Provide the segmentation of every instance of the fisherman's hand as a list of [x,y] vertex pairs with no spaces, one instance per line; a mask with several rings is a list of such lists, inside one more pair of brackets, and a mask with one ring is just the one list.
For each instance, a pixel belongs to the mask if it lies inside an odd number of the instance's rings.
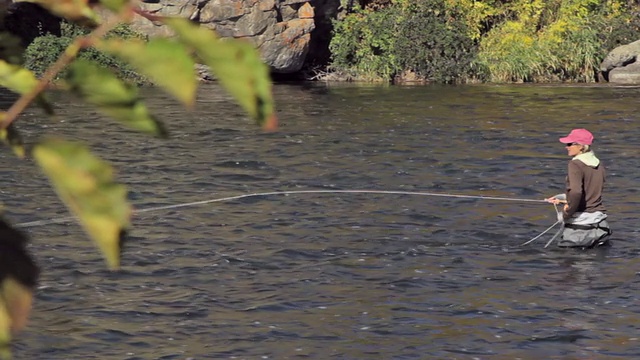
[[549,197],[551,198],[547,198],[544,200],[555,205],[557,205],[564,202],[564,201],[555,197]]
[[544,200],[555,205],[557,205],[561,203],[566,203],[566,195],[564,194],[558,194]]
[[554,197],[550,197],[550,198],[543,199],[546,201],[555,205],[561,204],[559,203],[562,202],[558,199]]
[[569,205],[567,204],[565,204],[562,211],[558,211],[557,214],[558,221],[564,221],[564,218],[567,214],[568,208],[569,210]]

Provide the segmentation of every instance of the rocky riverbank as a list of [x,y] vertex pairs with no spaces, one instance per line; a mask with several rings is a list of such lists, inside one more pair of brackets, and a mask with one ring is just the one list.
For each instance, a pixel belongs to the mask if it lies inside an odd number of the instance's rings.
[[[274,77],[299,75],[296,78],[310,78],[308,71],[314,68],[324,69],[330,59],[329,45],[332,34],[332,22],[346,12],[338,0],[144,0],[141,6],[147,11],[156,15],[185,17],[205,27],[215,30],[220,36],[246,39],[254,44],[260,52],[265,63],[270,67]],[[18,2],[8,4],[8,14],[5,19],[5,25],[8,30],[20,36],[26,45],[36,37],[48,33],[57,34],[60,30],[59,19],[49,15],[37,5],[30,3]],[[613,83],[626,84],[640,84],[640,40],[613,49],[600,65],[600,79]],[[168,35],[168,28],[138,16],[133,20],[132,27],[136,30],[151,36]],[[334,80],[349,80],[348,76],[325,73],[325,77]],[[207,78],[206,69],[198,68],[203,79]],[[303,76],[299,76],[303,71],[307,71]]]

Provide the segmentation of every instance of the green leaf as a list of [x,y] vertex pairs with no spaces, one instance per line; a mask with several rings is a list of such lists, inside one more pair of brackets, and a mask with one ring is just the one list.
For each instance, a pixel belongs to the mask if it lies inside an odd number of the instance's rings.
[[13,334],[23,329],[26,324],[28,317],[32,307],[33,297],[33,292],[31,288],[21,284],[13,278],[6,276],[0,284],[0,359],[10,359],[11,355],[9,347]]
[[[15,128],[13,123],[6,128],[0,128],[0,139],[6,144],[11,147],[15,154],[20,158],[24,158],[25,154],[24,144],[22,138],[19,133]],[[4,112],[0,112],[0,124],[4,121],[6,113]]]
[[126,199],[126,191],[125,187],[114,182],[112,168],[95,156],[85,147],[79,144],[60,140],[47,140],[36,145],[33,150],[33,155],[38,164],[49,178],[59,196],[72,213],[77,217],[85,230],[101,250],[110,269],[115,269],[119,268],[122,236],[130,224],[131,208]]
[[11,354],[9,346],[12,338],[11,329],[11,319],[9,311],[4,303],[0,297],[0,359],[11,359]]
[[[14,65],[0,59],[0,85],[22,95],[29,93],[37,86],[39,82],[34,73],[29,70],[18,65]],[[36,103],[49,115],[53,114],[53,107],[47,100],[43,93],[41,93],[36,96]],[[0,122],[4,121],[4,117]]]
[[170,39],[159,38],[145,42],[138,39],[123,40],[119,39],[112,39],[99,42],[93,45],[98,49],[118,57],[126,61],[141,73],[152,79],[154,83],[162,87],[187,106],[193,106],[196,98],[196,92],[198,83],[194,71],[195,66],[194,62],[182,44]]
[[11,331],[15,333],[22,330],[26,325],[33,301],[33,289],[30,287],[20,283],[19,281],[10,276],[4,278],[0,285],[0,295],[3,302],[10,315],[11,321],[10,327]]
[[38,80],[32,72],[20,66],[7,63],[6,61],[0,59],[0,85],[13,91],[20,94],[24,94],[28,93],[36,87],[38,83]]
[[100,0],[100,3],[106,8],[114,12],[119,13],[124,7],[130,3],[130,1],[126,0]]
[[[23,58],[24,48],[22,44],[22,40],[17,36],[5,31],[0,31],[0,44],[3,44],[0,48],[0,58],[12,64],[16,64],[18,65],[23,63]],[[0,13],[5,14],[2,10],[0,6]]]
[[168,17],[161,20],[172,28],[183,43],[194,49],[197,55],[212,71],[220,82],[258,124],[267,129],[275,128],[277,121],[275,114],[268,68],[262,61],[253,45],[246,41],[231,39],[219,39],[213,31],[196,25],[184,18],[172,18]]
[[106,114],[134,129],[165,138],[167,134],[163,124],[150,114],[147,108],[138,96],[136,87],[124,83],[108,70],[88,60],[77,60],[69,66],[67,81],[71,91],[77,94]]
[[100,23],[100,17],[90,8],[88,0],[17,0],[20,1],[35,3],[47,9],[52,13],[61,17],[77,22],[93,26]]

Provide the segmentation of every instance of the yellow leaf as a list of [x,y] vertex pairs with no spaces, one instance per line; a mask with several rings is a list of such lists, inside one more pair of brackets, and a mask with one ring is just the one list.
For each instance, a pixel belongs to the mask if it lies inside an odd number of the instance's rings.
[[29,92],[36,87],[38,81],[32,72],[20,66],[7,63],[6,61],[0,59],[0,85],[13,91],[20,94],[24,94]]
[[125,187],[114,182],[112,168],[95,156],[85,147],[79,144],[60,140],[51,139],[38,143],[33,150],[33,155],[36,161],[48,177],[57,193],[65,204],[78,219],[80,223],[102,252],[110,269],[118,269],[120,264],[121,243],[124,232],[130,225],[131,207],[126,199],[126,191]]
[[11,320],[10,327],[11,331],[15,333],[21,330],[25,327],[31,310],[33,297],[32,294],[32,290],[28,287],[19,283],[18,281],[9,276],[7,276],[2,282],[0,288],[0,296],[4,302],[6,309],[8,312]]
[[88,214],[82,217],[82,221],[85,227],[90,234],[93,234],[94,239],[103,253],[110,269],[116,269],[120,267],[121,235],[122,228],[117,219],[106,216],[93,216]]
[[8,310],[4,301],[0,297],[0,349],[7,347],[10,344],[12,336],[11,329],[11,318]]

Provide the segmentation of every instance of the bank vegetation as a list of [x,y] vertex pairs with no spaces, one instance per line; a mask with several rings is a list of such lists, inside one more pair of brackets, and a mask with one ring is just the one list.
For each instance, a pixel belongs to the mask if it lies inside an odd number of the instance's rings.
[[640,39],[640,2],[628,0],[401,0],[349,1],[341,0],[348,14],[335,21],[330,48],[332,59],[328,69],[320,78],[342,80],[396,82],[417,81],[441,83],[504,82],[598,82],[600,63],[612,48]]

